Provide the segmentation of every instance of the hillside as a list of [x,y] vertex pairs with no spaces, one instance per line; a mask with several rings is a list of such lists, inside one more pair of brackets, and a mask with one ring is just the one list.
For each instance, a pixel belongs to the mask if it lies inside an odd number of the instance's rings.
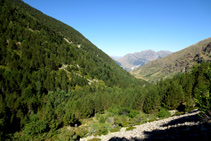
[[[0,0],[0,79],[1,77],[0,86],[0,140],[10,139],[25,140],[29,140],[36,136],[42,135],[40,140],[54,136],[53,132],[65,126],[71,126],[75,124],[79,124],[81,119],[88,118],[93,116],[98,113],[103,113],[105,109],[111,107],[113,103],[117,104],[119,100],[122,101],[125,94],[122,89],[132,88],[146,84],[144,81],[137,79],[117,65],[110,57],[95,46],[87,39],[77,31],[71,27],[55,19],[48,16],[24,3],[20,0]],[[119,98],[113,100],[112,94]],[[14,132],[17,136],[13,138]]]
[[200,63],[203,59],[206,60],[211,60],[210,56],[211,46],[211,38],[209,38],[188,47],[180,51],[174,53],[168,56],[151,62],[145,65],[130,72],[130,73],[134,75],[135,77],[144,79],[150,82],[157,81],[161,79],[161,78],[165,79],[166,78],[172,77],[176,74],[180,72],[188,72],[192,66],[196,63]]
[[152,50],[146,50],[144,51],[128,54],[120,58],[114,59],[114,60],[119,63],[117,64],[119,65],[123,68],[128,71],[130,71],[134,69],[142,66],[146,64],[151,61],[168,56],[168,55],[172,53],[168,51],[160,51],[156,52]]
[[[103,52],[77,31],[71,27],[55,19],[48,16],[24,3],[20,0],[0,0],[0,87],[0,140],[78,140],[86,136],[106,134],[112,132],[118,131],[123,127],[129,127],[157,119],[157,117],[164,118],[169,116],[168,110],[179,109],[183,112],[188,111],[196,105],[207,114],[210,110],[210,96],[208,96],[211,86],[210,79],[211,81],[211,63],[202,61],[201,65],[194,67],[192,73],[186,73],[178,75],[171,79],[163,80],[155,84],[150,84],[143,80],[137,79],[129,73],[117,65],[116,62]],[[209,52],[210,48],[208,46],[204,48],[205,52]]]
[[[23,60],[26,59],[34,61],[39,61],[31,63],[28,60],[27,64],[30,64],[32,71],[36,70],[36,71],[43,67],[50,65],[50,63],[46,63],[46,60],[51,60],[51,67],[48,67],[52,70],[57,70],[63,66],[70,65],[71,70],[78,72],[80,75],[89,77],[91,79],[95,78],[104,81],[107,86],[111,86],[114,84],[119,86],[123,86],[120,81],[116,82],[115,77],[124,81],[124,84],[128,80],[127,86],[137,81],[128,73],[122,70],[110,57],[95,46],[93,44],[77,31],[69,26],[57,20],[45,15],[39,11],[25,4],[20,0],[5,0],[8,5],[11,1],[11,7],[3,6],[1,13],[1,22],[3,23],[1,26],[1,37],[2,45],[11,46],[9,52],[15,55],[17,63],[19,59]],[[14,58],[6,61],[7,56],[6,56],[8,52],[4,52],[2,49],[1,68],[6,68],[10,69],[13,67],[18,67],[18,69],[22,69],[29,66],[17,66],[22,63],[19,63],[15,66],[7,66]],[[28,58],[24,58],[24,54],[23,53],[26,48],[30,50],[27,54]],[[41,59],[36,56],[41,52]],[[42,59],[42,55],[48,56],[43,58]],[[35,53],[38,51],[39,53]]]

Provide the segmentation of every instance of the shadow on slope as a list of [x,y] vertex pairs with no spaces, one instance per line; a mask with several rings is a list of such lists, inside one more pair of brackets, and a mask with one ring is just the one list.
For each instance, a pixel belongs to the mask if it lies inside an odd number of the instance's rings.
[[145,131],[144,133],[146,137],[145,140],[186,140],[192,140],[190,141],[197,140],[210,140],[211,138],[211,127],[209,124],[205,123],[200,123],[202,124],[189,126],[187,125],[176,127],[171,127],[165,130],[161,130]]
[[184,117],[179,118],[174,120],[171,120],[171,121],[167,123],[162,125],[162,127],[167,127],[180,124],[185,124],[187,122],[192,122],[197,123],[198,122],[202,122],[201,116],[200,118],[198,114],[195,115],[192,115]]
[[124,137],[120,138],[121,137],[112,137],[112,138],[108,140],[110,141],[140,141],[143,140],[135,137],[130,139],[128,139]]
[[[211,124],[205,123],[206,122],[201,122],[201,118],[197,115],[192,115],[190,116],[184,117],[177,119],[171,121],[161,126],[161,128],[165,127],[167,129],[163,130],[160,130],[144,131],[145,138],[139,138],[133,137],[129,139],[122,137],[124,138],[114,137],[109,140],[110,141],[132,141],[151,140],[211,140]],[[190,121],[191,123],[192,124],[196,124],[198,125],[190,125]],[[187,123],[188,121],[189,123],[189,124]]]

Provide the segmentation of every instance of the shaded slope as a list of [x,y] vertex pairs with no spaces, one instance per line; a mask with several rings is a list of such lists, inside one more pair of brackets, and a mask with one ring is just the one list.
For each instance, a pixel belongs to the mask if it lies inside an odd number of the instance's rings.
[[151,62],[141,67],[130,72],[130,73],[134,75],[135,77],[144,79],[151,82],[156,81],[157,81],[162,78],[165,78],[174,76],[176,73],[181,72],[187,72],[194,64],[195,63],[200,63],[203,59],[206,60],[211,60],[210,58],[211,38],[208,38],[184,49],[178,52],[172,54],[168,56]]

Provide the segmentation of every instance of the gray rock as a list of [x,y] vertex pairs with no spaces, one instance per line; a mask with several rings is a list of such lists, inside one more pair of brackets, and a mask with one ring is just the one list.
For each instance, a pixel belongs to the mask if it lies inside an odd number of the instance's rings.
[[108,123],[114,124],[114,117],[108,117],[106,121]]

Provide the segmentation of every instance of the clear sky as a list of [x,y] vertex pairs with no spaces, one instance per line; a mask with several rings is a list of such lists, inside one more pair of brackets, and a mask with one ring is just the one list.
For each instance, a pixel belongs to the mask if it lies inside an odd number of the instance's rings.
[[168,50],[174,52],[185,48],[201,40],[211,37],[211,0],[22,0],[26,3],[48,15],[57,19],[69,25],[77,30],[104,52],[111,56],[122,56],[128,53],[132,53],[150,49],[157,51],[162,50]]

